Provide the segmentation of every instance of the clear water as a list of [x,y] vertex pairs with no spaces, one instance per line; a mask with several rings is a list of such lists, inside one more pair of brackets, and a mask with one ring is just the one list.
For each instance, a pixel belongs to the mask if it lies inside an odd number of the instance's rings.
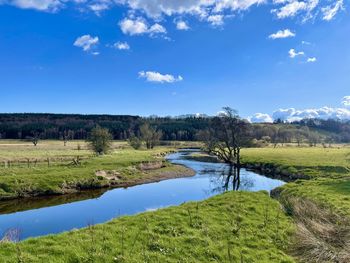
[[[26,203],[24,207],[22,202],[27,202],[29,201],[20,200],[15,203],[8,203],[7,210],[1,209],[5,206],[0,206],[0,235],[3,235],[11,229],[16,229],[21,232],[20,239],[58,233],[84,227],[93,224],[102,223],[122,215],[130,215],[146,211],[150,211],[173,205],[178,205],[184,202],[202,200],[225,191],[224,187],[229,169],[227,165],[219,163],[211,163],[188,160],[183,158],[188,152],[184,151],[179,153],[169,154],[168,160],[176,164],[181,164],[191,168],[196,171],[196,175],[192,177],[172,179],[159,182],[140,185],[127,188],[118,188],[101,192],[96,196],[96,192],[91,191],[91,197],[85,192],[81,199],[78,194],[72,199],[56,200],[54,199],[63,197],[53,197],[47,198],[48,202],[46,206],[43,198],[37,199],[31,203]],[[269,191],[284,184],[284,181],[273,179],[242,169],[240,175],[240,181],[239,190],[246,191],[257,191],[264,190]],[[231,181],[228,189],[232,189]]]

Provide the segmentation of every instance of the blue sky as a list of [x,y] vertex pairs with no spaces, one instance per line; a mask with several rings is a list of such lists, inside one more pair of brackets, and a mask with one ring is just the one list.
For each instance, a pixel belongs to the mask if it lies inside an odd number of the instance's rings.
[[164,0],[74,0],[0,0],[0,112],[106,113],[110,114],[167,115],[178,115],[197,112],[213,115],[226,105],[238,109],[242,116],[266,120],[272,115],[292,117],[309,116],[313,114],[350,118],[349,104],[350,86],[350,17],[348,11],[348,3],[341,0],[321,1],[278,0],[271,2],[256,0],[190,0],[186,1]]

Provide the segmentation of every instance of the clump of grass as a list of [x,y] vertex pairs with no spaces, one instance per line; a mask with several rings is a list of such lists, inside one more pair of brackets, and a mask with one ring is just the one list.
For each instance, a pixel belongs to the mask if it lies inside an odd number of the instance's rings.
[[292,247],[292,253],[303,262],[330,262],[345,263],[350,262],[350,222],[348,218],[340,215],[307,199],[291,197],[282,200],[283,204],[296,221],[297,229],[295,237],[295,241]]

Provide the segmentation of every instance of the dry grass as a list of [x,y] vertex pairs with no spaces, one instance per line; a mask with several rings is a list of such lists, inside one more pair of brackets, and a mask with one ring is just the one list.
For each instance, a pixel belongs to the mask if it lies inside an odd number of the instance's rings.
[[288,213],[292,215],[296,222],[297,228],[294,245],[292,247],[292,254],[298,258],[302,262],[315,262],[319,263],[327,262],[346,263],[350,262],[350,222],[348,218],[340,216],[340,215],[309,200],[291,197],[282,201]]

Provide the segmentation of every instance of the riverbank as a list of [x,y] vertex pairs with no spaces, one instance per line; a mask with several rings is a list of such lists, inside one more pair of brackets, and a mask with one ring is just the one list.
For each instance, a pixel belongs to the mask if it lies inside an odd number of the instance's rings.
[[295,262],[292,258],[285,253],[290,241],[293,231],[292,222],[284,214],[277,201],[270,198],[266,192],[249,193],[245,192],[228,192],[203,201],[187,203],[183,205],[116,219],[107,223],[61,234],[27,240],[16,244],[4,241],[0,245],[0,258],[7,263],[22,261],[24,262],[186,262]]
[[[350,168],[350,149],[346,147],[326,148],[285,147],[283,148],[254,148],[242,150],[242,162],[244,167],[273,178],[281,178],[289,183],[272,191],[271,195],[283,205],[287,214],[292,217],[296,225],[295,241],[290,248],[290,252],[302,262],[350,262]],[[187,158],[204,161],[211,158],[195,154]]]
[[115,148],[112,153],[104,156],[87,157],[84,159],[79,159],[77,163],[67,162],[49,163],[41,162],[27,165],[26,163],[7,167],[4,166],[0,168],[0,200],[7,200],[19,198],[70,194],[89,189],[95,189],[113,187],[125,187],[168,179],[189,176],[193,176],[194,172],[190,169],[183,166],[172,165],[163,158],[168,153],[176,150],[175,148],[165,147],[160,147],[150,150],[135,150],[124,147],[122,148]]

